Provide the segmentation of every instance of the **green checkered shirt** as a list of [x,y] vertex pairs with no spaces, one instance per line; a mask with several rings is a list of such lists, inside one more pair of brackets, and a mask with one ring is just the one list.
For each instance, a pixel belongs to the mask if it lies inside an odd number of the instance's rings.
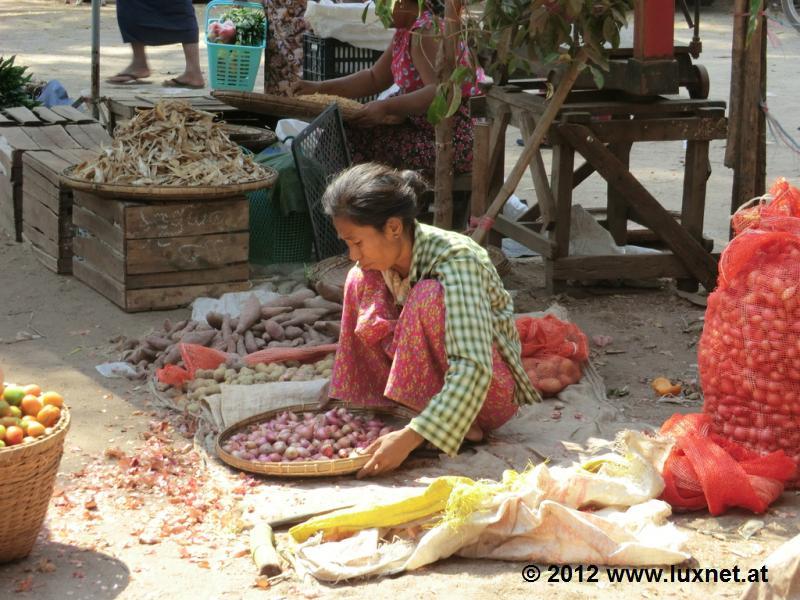
[[431,400],[423,412],[411,421],[410,427],[430,442],[451,456],[456,454],[468,430],[484,403],[493,376],[492,347],[495,342],[501,355],[508,365],[515,381],[514,399],[519,405],[540,401],[540,396],[532,386],[521,364],[521,346],[513,315],[513,304],[486,251],[469,237],[416,222],[412,261],[409,277],[411,285],[423,279],[437,279],[444,287],[445,319],[445,343],[448,361],[448,368],[442,390]]

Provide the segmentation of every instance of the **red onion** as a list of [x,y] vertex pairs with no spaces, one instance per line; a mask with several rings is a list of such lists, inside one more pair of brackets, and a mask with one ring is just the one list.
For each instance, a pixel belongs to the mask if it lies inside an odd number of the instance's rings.
[[268,442],[273,443],[277,441],[277,434],[272,431],[269,431],[265,436],[265,437]]
[[320,454],[328,458],[332,458],[334,454],[334,446],[329,443],[325,443],[320,449]]
[[330,425],[341,426],[342,422],[338,417],[335,408],[325,413],[325,419],[326,423]]
[[257,448],[259,444],[252,440],[249,440],[244,443],[245,448],[249,450],[251,450]]
[[258,449],[261,454],[270,454],[273,450],[273,446],[269,443],[264,443],[260,445]]
[[350,454],[350,450],[345,448],[341,448],[340,450],[339,448],[338,454],[339,458],[348,458]]
[[308,425],[304,425],[297,428],[296,432],[299,437],[306,440],[310,440],[313,436],[314,431],[312,427]]
[[285,442],[292,436],[291,431],[287,429],[284,429],[278,433],[277,438],[279,440]]
[[321,441],[329,439],[329,434],[327,428],[319,427],[314,430],[314,438]]
[[294,446],[289,446],[283,454],[284,458],[291,460],[298,458],[299,454],[298,449]]
[[283,458],[280,454],[276,453],[273,453],[268,456],[269,462],[282,462]]
[[287,445],[282,441],[278,441],[273,444],[273,448],[274,452],[279,454],[283,454],[287,448]]

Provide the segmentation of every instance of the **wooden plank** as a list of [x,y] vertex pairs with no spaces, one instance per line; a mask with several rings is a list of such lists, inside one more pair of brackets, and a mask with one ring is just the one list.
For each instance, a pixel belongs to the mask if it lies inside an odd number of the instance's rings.
[[577,187],[584,181],[590,177],[595,171],[594,167],[587,161],[582,164],[574,171],[573,176],[573,189]]
[[92,117],[68,105],[53,106],[52,111],[74,123],[89,123],[96,122]]
[[16,227],[14,192],[13,187],[8,180],[4,181],[0,180],[0,229],[4,230],[8,235],[15,239],[17,238]]
[[[560,115],[567,112],[587,112],[593,115],[678,115],[695,112],[703,108],[718,108],[725,109],[725,102],[696,99],[670,99],[662,98],[655,101],[641,102],[609,99],[606,93],[574,91],[568,97],[556,120],[560,119]],[[541,93],[535,94],[525,92],[513,86],[492,86],[487,93],[487,100],[490,112],[497,110],[498,105],[505,105],[504,110],[510,108],[531,111],[535,114],[544,113],[547,103]],[[622,93],[615,96],[625,98]]]
[[[553,233],[554,247],[553,258],[566,257],[569,253],[569,244],[571,223],[572,187],[574,164],[574,149],[566,144],[560,144],[553,147],[553,160],[551,173],[553,194],[556,205],[555,222],[555,229]],[[546,287],[549,293],[557,293],[563,290],[563,285],[553,273],[551,260],[545,260],[545,279]]]
[[124,257],[120,254],[97,238],[91,235],[81,234],[74,236],[72,242],[74,255],[81,257],[96,270],[104,274],[124,286],[125,282],[125,270]]
[[[56,191],[49,193],[30,182],[27,182],[23,189],[23,214],[25,215],[28,206],[34,203],[43,205],[55,216],[60,219],[67,220],[71,223],[71,204],[62,202],[61,195]],[[28,220],[26,215],[24,220]]]
[[83,130],[82,125],[76,124],[69,124],[64,126],[66,131],[76,144],[76,147],[79,147],[87,149],[96,148],[95,143],[91,137]]
[[481,118],[476,121],[473,131],[473,148],[472,185],[470,200],[470,216],[479,217],[485,214],[488,204],[489,165],[490,157],[491,123],[489,119]]
[[43,122],[32,111],[25,107],[19,106],[21,107],[4,108],[3,111],[7,116],[21,125],[38,125]]
[[23,166],[34,170],[49,181],[53,186],[60,186],[60,175],[62,171],[72,164],[57,154],[50,151],[27,152],[23,159]]
[[110,147],[113,141],[111,137],[100,123],[81,124],[80,127],[83,132],[92,142],[91,146],[85,146],[86,149],[97,150],[99,151],[102,147]]
[[543,235],[517,222],[510,220],[501,214],[497,216],[493,228],[498,232],[516,241],[546,258],[552,257],[554,250],[554,243]]
[[[678,279],[691,277],[691,274],[681,260],[669,251],[658,254],[636,255],[580,256],[572,256],[555,260],[553,266],[554,276],[561,280],[642,279],[665,278],[673,278]],[[719,255],[715,254],[713,258],[718,259]]]
[[105,297],[121,308],[125,309],[125,303],[126,299],[124,287],[96,269],[87,262],[76,256],[72,260],[72,269],[74,277]]
[[607,142],[627,142],[703,140],[725,139],[727,132],[727,119],[721,113],[718,117],[700,118],[695,117],[666,119],[617,119],[603,122],[599,121],[592,122],[591,128],[599,138]]
[[39,145],[35,142],[23,131],[21,127],[6,127],[0,130],[0,164],[4,168],[0,170],[0,176],[4,175],[15,179],[17,175],[12,171],[16,167],[20,167],[22,154],[26,151],[40,149]]
[[593,135],[591,130],[581,125],[571,124],[562,124],[558,126],[560,133],[588,160],[592,163],[600,174],[624,196],[630,207],[635,210],[646,226],[658,234],[664,242],[684,263],[689,271],[710,291],[715,288],[717,277],[717,263],[695,238],[691,236],[659,203],[607,148]]
[[41,231],[57,243],[67,246],[71,246],[72,230],[72,220],[67,218],[70,214],[64,214],[60,215],[54,212],[46,205],[40,202],[34,201],[29,201],[24,206],[24,215],[23,224],[27,223]]
[[113,249],[120,253],[124,253],[125,246],[122,228],[79,205],[73,203],[73,224],[77,227],[84,229],[108,245]]
[[126,266],[128,275],[177,271],[219,268],[227,264],[247,261],[249,250],[249,232],[181,237],[127,240],[126,245]]
[[66,132],[62,126],[58,125],[50,125],[39,127],[22,127],[23,131],[43,149],[60,148],[78,148],[79,146]]
[[50,255],[36,246],[31,244],[30,248],[35,258],[49,270],[57,274],[72,274],[72,256],[63,257],[57,258]]
[[11,119],[7,117],[0,110],[0,127],[2,127],[16,125],[16,122]]
[[186,306],[198,297],[218,297],[224,293],[246,291],[251,288],[248,280],[243,282],[221,283],[187,286],[133,290],[127,292],[126,312],[137,312],[157,309],[161,310]]
[[127,275],[126,286],[128,290],[159,287],[182,286],[217,283],[248,281],[249,277],[249,263],[245,262],[229,265],[216,269],[134,275]]
[[[543,159],[541,153],[541,148],[535,154],[529,165],[530,174],[532,179],[543,224],[543,229],[548,229],[555,218],[555,202],[546,171]],[[535,123],[533,118],[529,114],[521,115],[521,130],[523,138],[526,140],[532,136],[535,128]]]
[[215,202],[162,204],[158,205],[132,205],[125,208],[125,239],[135,239],[175,237],[249,231],[249,204],[246,198],[228,200]]
[[[609,183],[607,189],[607,227],[614,240],[617,245],[624,246],[627,242],[627,223],[629,216],[628,206],[623,195]],[[627,170],[629,170],[630,158],[632,143],[628,142],[616,142],[608,145],[608,149],[616,156]]]
[[[128,203],[123,201],[103,198],[86,192],[75,190],[73,193],[73,205],[82,207],[92,212],[101,218],[111,223],[120,228],[123,228],[125,224],[125,210],[126,206],[134,203]],[[120,252],[122,248],[120,245]]]
[[46,233],[37,227],[29,223],[27,224],[23,224],[24,236],[34,245],[38,247],[48,254],[54,257],[58,257],[60,254],[60,249],[59,244]]
[[[681,216],[681,223],[690,235],[702,243],[707,180],[710,175],[709,154],[709,141],[688,141],[685,158],[685,168]],[[676,282],[679,290],[692,292],[697,291],[697,282],[692,279],[683,279]]]
[[48,123],[55,124],[62,124],[68,122],[68,119],[56,113],[47,107],[41,106],[33,108],[33,112],[42,120]]

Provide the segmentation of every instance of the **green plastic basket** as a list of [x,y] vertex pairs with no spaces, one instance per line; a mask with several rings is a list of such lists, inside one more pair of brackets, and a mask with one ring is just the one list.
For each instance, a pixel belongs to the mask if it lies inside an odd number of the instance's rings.
[[250,208],[250,262],[263,265],[273,264],[311,262],[313,254],[313,231],[308,213],[294,212],[284,215],[278,202],[274,201],[269,189],[265,189],[247,194]]

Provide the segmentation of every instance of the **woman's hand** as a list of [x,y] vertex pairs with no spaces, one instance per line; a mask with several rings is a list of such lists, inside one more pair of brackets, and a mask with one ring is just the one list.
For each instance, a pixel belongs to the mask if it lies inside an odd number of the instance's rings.
[[317,81],[297,80],[291,86],[290,91],[292,96],[310,95],[313,94],[318,93],[322,82]]
[[390,115],[385,101],[381,100],[376,100],[366,104],[351,121],[353,125],[360,127],[374,127],[384,123]]
[[408,427],[392,432],[380,437],[366,449],[366,453],[374,453],[371,458],[357,474],[357,478],[371,477],[392,471],[401,465],[412,451],[425,441],[423,437]]

